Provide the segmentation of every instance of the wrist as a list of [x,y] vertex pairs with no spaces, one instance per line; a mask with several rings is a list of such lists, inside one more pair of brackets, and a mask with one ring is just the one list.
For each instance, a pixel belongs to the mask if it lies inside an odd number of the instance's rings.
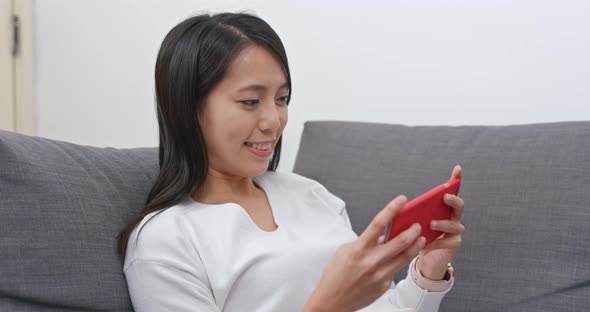
[[452,266],[449,262],[445,265],[440,265],[436,267],[427,266],[423,266],[420,260],[421,260],[419,256],[416,263],[416,268],[423,277],[435,281],[450,280],[451,276],[449,268]]
[[448,266],[447,272],[449,276],[445,276],[442,280],[433,280],[426,277],[419,271],[416,263],[418,259],[416,259],[412,264],[409,272],[412,279],[417,286],[423,289],[433,292],[444,292],[448,290],[452,287],[453,281],[453,270],[452,266]]
[[327,312],[336,311],[336,309],[331,308],[328,304],[327,305],[328,301],[327,299],[322,299],[323,295],[320,293],[319,288],[316,288],[308,300],[305,304],[303,308],[303,312]]

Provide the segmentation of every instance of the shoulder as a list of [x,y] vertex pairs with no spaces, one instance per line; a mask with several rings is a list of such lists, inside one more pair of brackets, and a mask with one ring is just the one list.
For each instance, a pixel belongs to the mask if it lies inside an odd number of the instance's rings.
[[326,187],[319,182],[311,178],[306,177],[296,173],[281,171],[267,171],[262,177],[265,182],[280,186],[284,189],[290,192],[305,196],[310,200],[319,201],[325,205],[335,209],[340,213],[345,206],[345,202],[326,188]]
[[164,209],[153,212],[145,216],[132,232],[128,240],[124,266],[125,270],[132,262],[139,260],[146,261],[150,261],[173,265],[182,260],[194,258],[195,255],[188,254],[196,249],[191,247],[186,234],[187,228],[186,219],[184,211],[186,204],[185,202]]
[[267,171],[266,173],[258,178],[270,183],[283,186],[298,187],[304,188],[315,187],[323,187],[320,183],[315,180],[301,175],[293,172],[281,171]]

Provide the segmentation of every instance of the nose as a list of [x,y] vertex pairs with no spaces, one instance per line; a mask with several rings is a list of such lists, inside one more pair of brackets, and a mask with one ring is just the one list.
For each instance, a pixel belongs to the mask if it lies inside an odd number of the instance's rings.
[[259,124],[262,131],[269,130],[274,130],[279,128],[281,124],[279,109],[273,100],[272,102],[267,102],[270,104],[262,105],[260,120]]

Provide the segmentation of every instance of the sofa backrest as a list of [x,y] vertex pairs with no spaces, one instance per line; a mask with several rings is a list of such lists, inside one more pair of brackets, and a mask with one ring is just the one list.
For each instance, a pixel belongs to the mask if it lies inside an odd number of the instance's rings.
[[[318,181],[346,202],[354,230],[360,234],[378,212],[395,196],[403,194],[412,199],[450,177],[453,166],[460,163],[463,171],[460,195],[465,201],[463,244],[453,263],[456,279],[453,289],[443,299],[440,311],[587,311],[590,307],[590,122],[566,122],[505,126],[409,126],[355,122],[315,121],[305,123],[294,171]],[[405,277],[407,266],[396,274],[395,282]]]
[[4,131],[0,131],[0,311],[132,311],[121,260],[117,254],[117,234],[141,209],[152,182],[156,177],[158,165],[156,148],[119,149],[84,146]]

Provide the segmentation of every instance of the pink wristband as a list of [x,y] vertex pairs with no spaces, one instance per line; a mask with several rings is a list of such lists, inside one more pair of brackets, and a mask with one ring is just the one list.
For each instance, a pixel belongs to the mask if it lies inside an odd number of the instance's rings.
[[449,289],[451,285],[451,280],[453,279],[453,275],[454,269],[451,265],[451,262],[446,265],[448,266],[447,271],[443,280],[437,281],[429,279],[423,276],[417,268],[418,257],[413,263],[411,270],[410,268],[410,273],[411,277],[418,286],[424,289],[435,292],[443,292]]

